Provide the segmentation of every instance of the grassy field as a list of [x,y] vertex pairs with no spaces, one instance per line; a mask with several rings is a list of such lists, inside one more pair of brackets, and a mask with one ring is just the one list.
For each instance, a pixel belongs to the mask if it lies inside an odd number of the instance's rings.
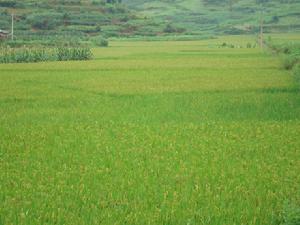
[[96,60],[85,62],[55,62],[31,64],[16,64],[0,65],[0,224],[191,224],[225,225],[258,224],[279,224],[282,220],[285,205],[299,202],[300,168],[300,99],[299,90],[290,73],[282,69],[278,58],[262,52],[258,49],[237,48],[233,49],[216,47],[225,41],[243,47],[249,42],[254,42],[253,37],[224,37],[219,39],[200,41],[170,42],[113,42],[108,49],[94,49]]

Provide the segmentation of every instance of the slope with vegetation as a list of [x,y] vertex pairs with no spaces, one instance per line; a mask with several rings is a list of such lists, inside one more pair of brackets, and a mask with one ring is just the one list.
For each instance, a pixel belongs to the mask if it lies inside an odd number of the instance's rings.
[[0,27],[3,29],[10,29],[11,21],[11,14],[15,14],[15,38],[19,40],[51,42],[62,42],[67,40],[69,42],[85,42],[92,41],[96,44],[100,45],[104,44],[101,37],[109,37],[116,36],[125,32],[123,29],[127,21],[135,17],[125,6],[117,2],[108,3],[94,0],[95,1],[72,0],[66,1],[50,0],[34,1],[28,0],[22,1],[18,0],[10,1],[6,1],[0,0]]
[[270,32],[295,31],[300,29],[300,1],[284,0],[197,0],[124,0],[129,7],[135,9],[140,15],[144,15],[156,21],[156,24],[163,24],[167,23],[168,27],[172,26],[174,31],[178,28],[184,28],[186,34],[229,34],[256,33],[259,29],[261,15],[263,16],[265,31]]
[[266,0],[262,1],[254,0],[232,0],[228,1],[214,0],[132,0],[115,1],[109,0],[43,0],[39,1],[25,0],[0,0],[0,29],[10,29],[11,13],[15,13],[15,35],[17,40],[50,42],[55,41],[81,42],[86,43],[92,42],[98,45],[103,45],[103,38],[116,37],[121,37],[169,35],[184,35],[213,36],[219,34],[234,34],[257,33],[259,29],[260,15],[263,10],[265,32],[278,32],[297,31],[300,27],[300,2],[291,0]]

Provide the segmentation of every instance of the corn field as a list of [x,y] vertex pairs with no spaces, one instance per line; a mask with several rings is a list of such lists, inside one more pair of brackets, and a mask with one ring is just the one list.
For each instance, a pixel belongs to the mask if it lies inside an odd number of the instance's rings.
[[32,62],[55,61],[66,61],[71,60],[75,61],[80,60],[87,60],[92,59],[93,55],[90,49],[85,47],[77,47],[79,48],[71,47],[48,48],[42,47],[37,47],[33,48],[27,47],[16,48],[6,47],[0,47],[0,63],[28,63]]

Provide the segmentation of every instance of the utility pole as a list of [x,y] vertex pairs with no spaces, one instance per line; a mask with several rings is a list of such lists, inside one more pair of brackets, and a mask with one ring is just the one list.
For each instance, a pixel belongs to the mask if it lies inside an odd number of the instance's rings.
[[263,28],[264,24],[263,15],[263,6],[261,2],[261,9],[260,24],[260,46],[262,50],[263,48],[263,35],[264,31]]
[[14,15],[12,12],[11,17],[11,39],[13,42],[14,38]]
[[[292,19],[294,17],[289,17],[291,18],[288,24],[288,33],[292,32],[291,31],[291,27]],[[288,0],[287,4],[288,2],[288,7],[290,11],[291,9],[291,7],[290,0]]]

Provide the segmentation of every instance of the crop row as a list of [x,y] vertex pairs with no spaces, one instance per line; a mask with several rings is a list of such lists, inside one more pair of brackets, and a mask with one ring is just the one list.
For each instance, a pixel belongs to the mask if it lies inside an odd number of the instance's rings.
[[0,50],[0,63],[27,63],[32,62],[53,61],[57,61],[80,60],[87,60],[92,59],[93,55],[90,48],[84,47],[70,47],[48,48],[43,47],[33,48],[26,47],[16,48],[6,47],[2,47]]

